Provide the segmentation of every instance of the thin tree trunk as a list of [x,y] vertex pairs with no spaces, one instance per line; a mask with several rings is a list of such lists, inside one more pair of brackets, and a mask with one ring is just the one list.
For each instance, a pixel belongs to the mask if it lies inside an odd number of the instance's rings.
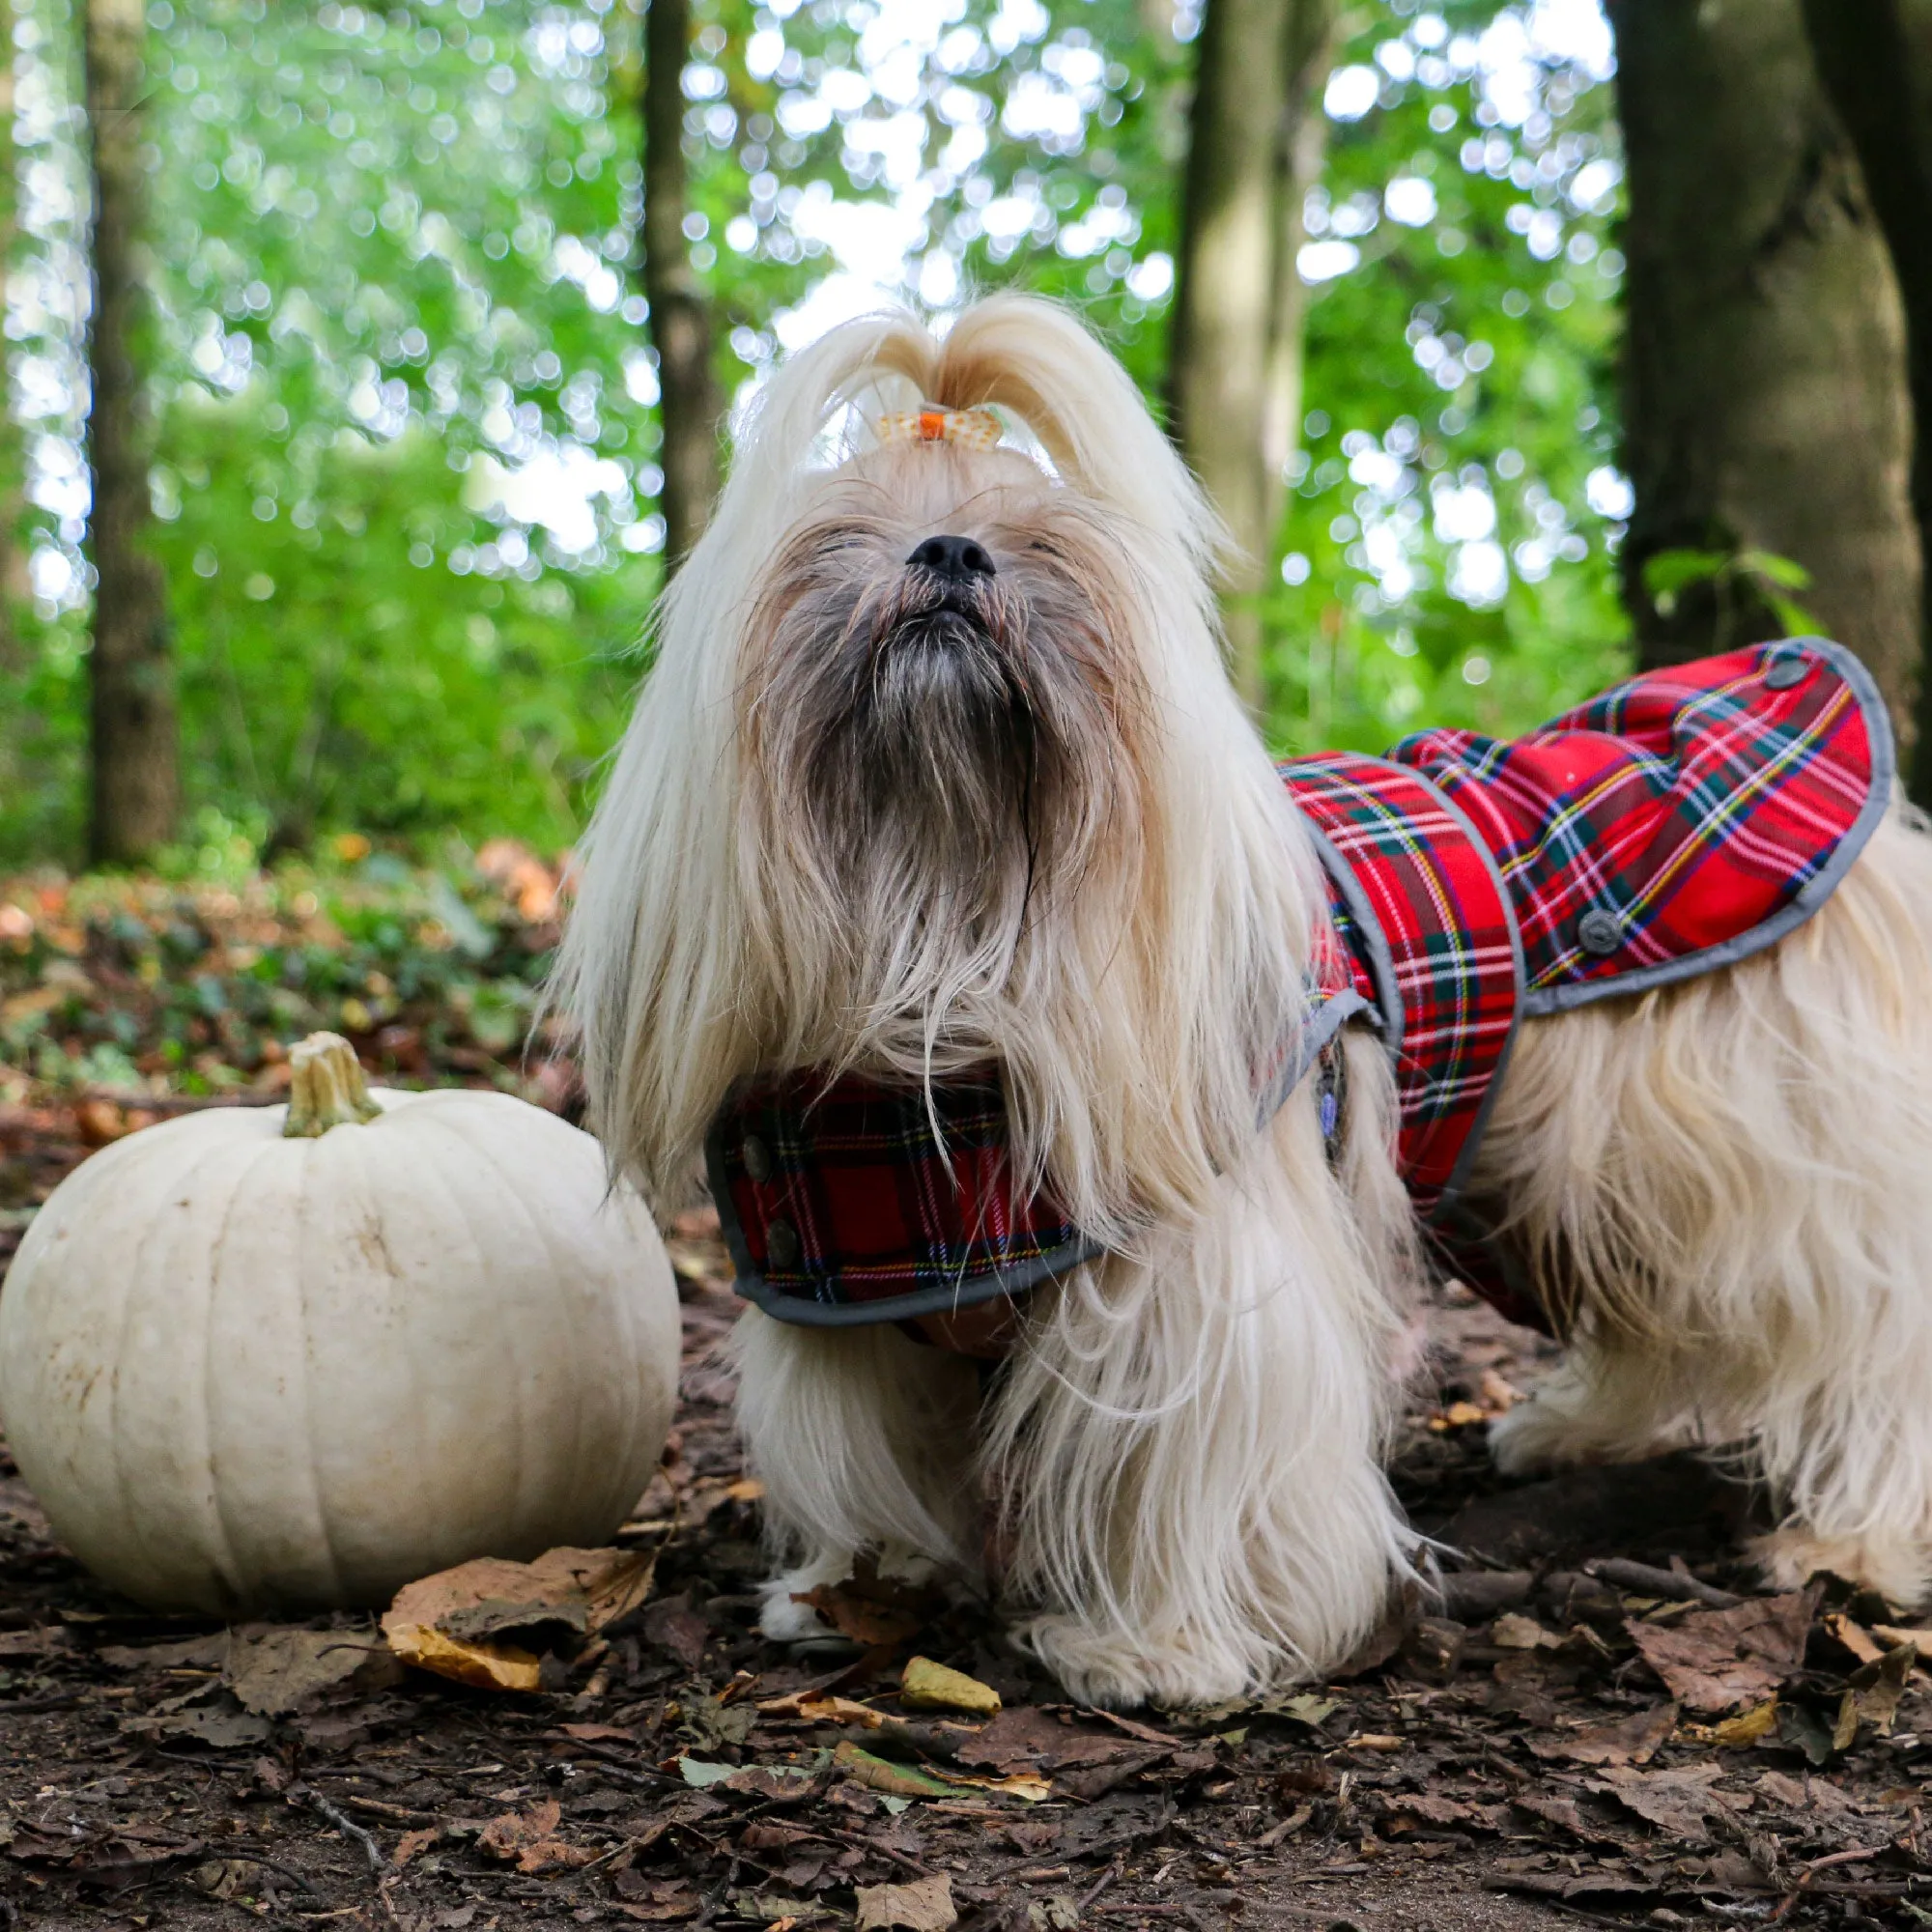
[[1321,103],[1332,64],[1337,28],[1336,0],[1299,0],[1288,10],[1284,92],[1276,156],[1274,290],[1265,380],[1263,454],[1268,491],[1266,526],[1270,538],[1279,526],[1285,494],[1287,468],[1300,443],[1308,288],[1296,267],[1307,239],[1305,208],[1308,189],[1320,179],[1324,165],[1329,123]]
[[1282,502],[1283,472],[1298,427],[1304,295],[1295,268],[1305,193],[1321,163],[1323,128],[1318,103],[1328,57],[1334,0],[1208,0],[1198,46],[1170,364],[1170,417],[1183,454],[1221,512],[1236,548],[1224,575],[1225,615],[1233,675],[1250,704],[1260,704],[1263,687],[1261,611]]
[[97,578],[91,676],[91,856],[95,863],[136,863],[174,836],[179,805],[179,730],[162,572],[147,546],[152,524],[148,486],[149,449],[145,397],[134,355],[143,298],[135,258],[147,210],[145,180],[138,155],[142,126],[144,0],[87,0],[83,26],[95,207],[93,256],[95,291],[90,351],[91,402],[87,436],[93,477],[92,550]]
[[[0,354],[0,669],[22,669],[18,611],[30,594],[21,526],[25,504],[25,471],[23,439],[12,413],[11,376]],[[9,274],[18,235],[18,203],[17,156],[14,139],[15,83],[12,52],[0,56],[0,290]]]
[[1293,0],[1208,0],[1197,47],[1170,367],[1171,416],[1183,455],[1224,518],[1236,549],[1225,571],[1226,621],[1232,674],[1251,705],[1261,697],[1263,627],[1259,609],[1271,545],[1267,515],[1270,492],[1262,444],[1267,405],[1269,327],[1276,292],[1278,120],[1283,98],[1286,21]]
[[711,363],[712,334],[708,306],[692,264],[684,225],[688,204],[683,134],[685,104],[681,82],[690,43],[690,0],[648,0],[644,30],[642,278],[659,366],[663,484],[660,506],[667,526],[666,557],[670,565],[682,560],[704,527],[718,489],[718,442],[721,404]]
[[[1820,72],[1860,154],[1868,194],[1886,234],[1904,307],[1915,436],[1912,469],[1912,496],[1922,565],[1932,564],[1932,0],[1804,0],[1805,20]],[[1932,595],[1922,598],[1917,746],[1912,770],[1912,794],[1921,805],[1932,800]]]
[[1778,634],[1782,623],[1747,570],[1655,599],[1645,588],[1644,565],[1661,551],[1767,552],[1797,560],[1811,574],[1802,600],[1819,622],[1873,668],[1904,736],[1912,730],[1919,651],[1920,557],[1908,497],[1909,418],[1900,296],[1851,141],[1822,90],[1796,0],[1718,6],[1699,0],[1608,0],[1618,48],[1618,98],[1628,159],[1626,461],[1637,497],[1622,567],[1643,663],[1659,665]]

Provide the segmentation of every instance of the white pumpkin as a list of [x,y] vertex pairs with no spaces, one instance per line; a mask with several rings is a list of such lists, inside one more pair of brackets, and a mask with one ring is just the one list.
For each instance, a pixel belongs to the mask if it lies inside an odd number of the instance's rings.
[[651,1477],[672,1420],[680,1319],[670,1265],[648,1213],[628,1188],[610,1189],[598,1144],[553,1115],[498,1093],[368,1091],[347,1041],[320,1035],[297,1049],[288,1108],[211,1110],[140,1131],[96,1154],[59,1186],[30,1226],[0,1295],[0,1425],[57,1534],[100,1577],[144,1605],[235,1616],[265,1610],[380,1605],[408,1580],[480,1555],[526,1559],[556,1545],[595,1546],[610,1538]]

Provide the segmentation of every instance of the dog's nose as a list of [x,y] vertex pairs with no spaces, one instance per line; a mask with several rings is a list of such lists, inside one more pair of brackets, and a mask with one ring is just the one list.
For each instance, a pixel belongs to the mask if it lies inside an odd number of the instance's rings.
[[905,560],[910,565],[922,565],[940,577],[962,582],[976,576],[993,577],[997,569],[982,545],[970,538],[952,534],[930,536],[919,544]]

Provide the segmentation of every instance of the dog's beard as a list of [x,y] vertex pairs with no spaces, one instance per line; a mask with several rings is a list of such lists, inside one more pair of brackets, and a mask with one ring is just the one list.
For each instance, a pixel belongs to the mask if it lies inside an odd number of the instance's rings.
[[903,527],[850,517],[798,532],[769,582],[747,705],[748,787],[765,897],[783,897],[799,981],[792,988],[786,1032],[820,1030],[836,1058],[883,1060],[915,1070],[969,1060],[997,1046],[996,1008],[1026,949],[1096,876],[1103,838],[1111,855],[1134,845],[1131,706],[1092,536],[1077,527],[993,532],[998,573],[958,580],[903,560],[909,540]]

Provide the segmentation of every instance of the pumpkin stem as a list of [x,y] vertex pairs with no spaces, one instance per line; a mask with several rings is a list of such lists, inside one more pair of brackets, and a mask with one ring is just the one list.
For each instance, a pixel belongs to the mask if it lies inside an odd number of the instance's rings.
[[353,1045],[339,1035],[319,1031],[290,1050],[292,1079],[283,1137],[319,1137],[340,1124],[366,1122],[379,1117],[382,1109],[372,1100]]

